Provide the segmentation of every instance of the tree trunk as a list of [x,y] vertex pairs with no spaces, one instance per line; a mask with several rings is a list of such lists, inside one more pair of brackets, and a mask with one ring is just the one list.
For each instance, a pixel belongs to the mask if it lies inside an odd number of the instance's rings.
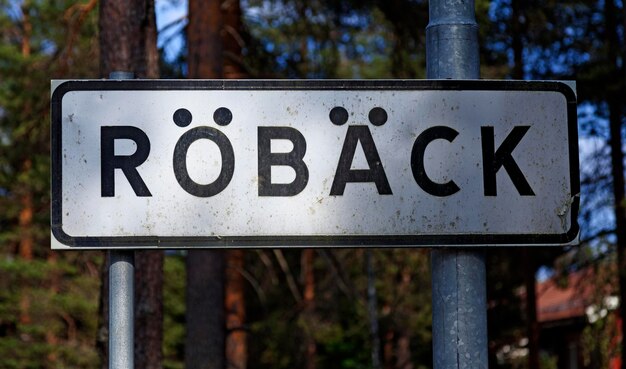
[[394,347],[395,333],[393,329],[388,329],[386,333],[384,338],[383,353],[383,369],[395,369],[394,360],[395,357],[394,352]]
[[154,0],[134,0],[130,1],[112,0],[101,0],[100,7],[99,27],[100,57],[100,73],[102,78],[107,78],[111,72],[117,71],[132,72],[136,78],[158,78],[159,74],[158,67],[158,51],[156,45],[156,27],[154,7]]
[[[406,324],[400,323],[397,334],[396,365],[396,369],[413,369],[413,364],[411,358],[411,346],[410,348],[411,339],[410,335],[411,333]],[[400,281],[397,286],[398,296],[405,296],[411,294],[411,289],[412,277],[411,270],[408,266],[404,266],[400,273]],[[399,306],[399,317],[406,317],[410,316],[410,312],[406,306]]]
[[[617,239],[617,257],[620,292],[620,301],[626,301],[626,216],[624,182],[624,156],[622,150],[620,102],[617,98],[609,101],[609,108],[610,140],[613,184],[613,190],[615,205],[616,237]],[[626,365],[626,341],[624,338],[624,332],[626,332],[626,303],[621,303],[620,308],[622,340],[621,341],[621,352],[622,366]]]
[[[20,209],[18,218],[19,228],[19,235],[18,254],[24,260],[32,260],[34,256],[34,241],[32,233],[33,224],[33,193],[28,187],[20,197]],[[31,45],[32,25],[27,4],[22,4],[22,29],[21,50],[22,56],[25,60],[31,56]],[[19,302],[20,309],[19,322],[22,324],[29,324],[31,321],[30,309],[31,303],[29,294],[22,293]],[[28,174],[32,169],[32,163],[31,159],[25,159],[22,165],[22,173]],[[29,106],[23,109],[29,110]]]
[[109,344],[108,340],[109,332],[109,307],[108,303],[109,289],[109,272],[108,268],[109,262],[109,252],[103,252],[103,260],[100,269],[100,295],[98,309],[98,326],[96,336],[96,341],[95,345],[100,359],[100,369],[109,369],[109,362],[108,358]]
[[[536,267],[531,255],[533,251],[528,247],[523,247],[521,251],[522,253],[522,261],[525,275],[524,280],[526,292],[525,310],[526,320],[526,332],[528,340],[528,368],[539,368],[540,363],[539,358],[539,340],[540,334],[538,320],[537,322],[535,277]],[[512,0],[512,17],[511,21],[513,58],[514,63],[512,73],[512,79],[524,80],[524,66],[523,53],[524,49],[523,36],[525,33],[525,25],[522,21],[525,17],[522,0]]]
[[99,27],[100,61],[100,74],[102,78],[108,78],[111,72],[116,71],[134,72],[132,61],[132,53],[138,44],[136,38],[138,34],[138,30],[134,29],[132,20],[135,15],[133,5],[134,1],[112,0],[101,0],[100,4]]
[[410,332],[406,329],[401,329],[398,335],[397,350],[397,355],[396,369],[413,369],[413,364],[411,360],[410,337]]
[[[157,369],[162,368],[163,354],[162,350],[163,338],[163,270],[164,256],[163,251],[136,251],[135,256],[135,322],[134,326],[135,342],[134,360],[136,368]],[[134,21],[134,28],[139,30],[138,47],[134,48],[132,56],[133,62],[132,67],[137,78],[159,78],[159,72],[156,23],[154,4],[154,0],[137,0],[135,6],[136,17]]]
[[529,368],[539,368],[540,363],[539,358],[539,343],[540,333],[539,324],[537,320],[536,297],[536,280],[535,278],[536,268],[533,262],[531,254],[533,250],[527,246],[522,249],[522,260],[524,268],[524,275],[526,294],[526,317],[528,345],[529,354],[528,359]]
[[512,0],[511,33],[512,38],[511,43],[513,51],[513,62],[512,79],[524,80],[524,73],[523,52],[524,48],[523,43],[523,36],[525,31],[522,22],[524,16],[522,8],[522,0]]
[[[20,257],[24,260],[31,261],[34,257],[34,241],[32,233],[33,221],[33,196],[31,191],[27,189],[25,193],[21,195],[20,199],[21,207],[19,214],[19,237],[18,252]],[[31,322],[30,309],[31,302],[28,294],[22,294],[20,298],[20,316],[19,320],[21,324],[28,324]],[[24,161],[23,169],[24,173],[28,173],[32,167],[32,163],[30,159]]]
[[189,9],[189,22],[187,27],[188,49],[188,78],[201,78],[214,79],[223,77],[223,48],[221,34],[223,23],[221,4],[221,0],[190,0],[188,5]]
[[[60,292],[60,280],[61,276],[59,271],[57,268],[57,264],[58,256],[56,252],[50,252],[47,258],[47,262],[51,267],[51,273],[49,277],[50,281],[50,288],[51,292],[55,295]],[[58,366],[57,359],[58,361],[58,355],[57,350],[51,350],[47,356],[46,368],[57,368]],[[53,347],[57,345],[59,341],[53,329],[50,329],[46,331],[45,337],[46,343],[49,347]]]
[[[226,365],[225,348],[225,340],[226,332],[224,300],[225,270],[225,256],[222,250],[189,250],[186,259],[187,279],[186,318],[185,365],[188,369],[224,369]],[[188,78],[214,79],[223,77],[223,50],[221,32],[223,24],[221,4],[221,0],[189,0],[188,5],[189,22],[187,28],[188,50]]]
[[314,268],[315,250],[311,249],[303,249],[301,253],[301,277],[303,284],[303,316],[306,329],[304,342],[305,348],[305,369],[315,369],[317,365],[317,346],[312,332],[315,325],[315,281]]
[[[100,5],[99,31],[100,53],[100,75],[106,79],[113,71],[131,72],[138,78],[158,78],[159,74],[156,24],[155,17],[154,0],[101,0]],[[163,322],[162,291],[163,251],[140,251],[135,254],[135,335],[134,360],[137,367],[158,369],[162,367],[162,326]],[[102,281],[99,311],[102,315],[99,321],[97,344],[103,369],[108,367],[108,261],[105,256],[101,274]]]
[[[245,326],[246,321],[245,282],[243,271],[245,267],[245,252],[241,250],[232,250],[227,252],[227,266],[225,291],[226,325],[227,332],[226,341],[226,363],[227,369],[247,369],[247,332]],[[247,78],[247,74],[244,69],[242,51],[243,44],[242,29],[242,14],[239,0],[222,0],[223,28],[222,35],[223,51],[223,70],[224,78],[231,79]]]
[[136,368],[157,369],[162,368],[163,356],[162,352],[163,332],[163,269],[164,255],[162,251],[136,251],[135,256],[135,319],[134,325],[135,339],[134,363]]
[[227,264],[225,296],[226,312],[226,327],[227,331],[226,346],[226,355],[227,369],[246,369],[247,363],[247,335],[245,327],[246,312],[245,309],[245,281],[242,274],[244,266],[244,257],[245,255],[243,250],[232,250],[227,252],[228,259]]
[[375,282],[376,282],[375,273],[371,258],[371,250],[368,249],[364,250],[365,266],[367,277],[367,292],[368,312],[370,331],[371,344],[372,346],[371,351],[372,369],[381,369],[380,354],[380,341],[379,334],[378,309],[377,292]]
[[155,5],[154,0],[137,0],[136,9],[135,28],[140,30],[137,48],[133,50],[133,65],[136,78],[149,78],[154,79],[159,78],[159,55],[157,45],[157,35]]
[[224,306],[224,279],[225,267],[224,252],[212,250],[196,250],[188,252],[186,260],[187,275],[185,365],[186,369],[225,369],[225,331]]
[[[626,92],[626,84],[624,71],[625,67],[622,62],[621,71],[618,66],[621,47],[617,30],[617,9],[613,0],[606,0],[604,6],[606,41],[608,49],[608,64],[609,71],[607,83],[607,100],[609,115],[610,142],[613,184],[613,192],[615,204],[616,245],[617,251],[618,276],[620,289],[620,301],[626,301],[626,199],[625,194],[623,141],[622,139],[623,99]],[[622,367],[626,366],[626,339],[624,339],[626,331],[626,303],[620,303],[621,329],[621,355]]]
[[242,51],[244,44],[242,17],[242,13],[239,0],[223,0],[222,8],[223,12],[223,18],[224,28],[222,33],[223,49],[224,58],[223,59],[223,70],[224,78],[229,79],[240,79],[249,77],[244,67]]
[[[26,260],[33,260],[33,245],[34,243],[32,235],[33,207],[33,196],[31,190],[26,190],[20,199],[21,208],[18,219],[20,232],[19,245],[18,250],[20,257]],[[31,41],[32,25],[30,21],[29,10],[24,3],[22,6],[22,26],[23,32],[21,40],[21,49],[22,57],[27,60],[31,55]],[[32,169],[32,159],[25,159],[22,165],[22,173],[28,174]],[[24,110],[31,110],[27,106]]]

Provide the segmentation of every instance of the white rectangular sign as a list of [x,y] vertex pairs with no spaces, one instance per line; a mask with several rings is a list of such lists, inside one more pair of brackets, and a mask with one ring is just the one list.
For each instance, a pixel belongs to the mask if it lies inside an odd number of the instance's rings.
[[575,93],[565,83],[551,82],[477,81],[246,81],[153,80],[105,81],[65,81],[55,88],[52,99],[52,222],[53,248],[162,248],[298,246],[322,247],[333,246],[542,245],[576,243],[579,183]]

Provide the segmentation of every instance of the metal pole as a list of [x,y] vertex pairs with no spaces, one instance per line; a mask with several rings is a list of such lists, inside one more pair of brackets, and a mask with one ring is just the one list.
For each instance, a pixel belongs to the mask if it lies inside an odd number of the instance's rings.
[[[431,250],[433,317],[433,355],[434,369],[487,369],[488,365],[487,338],[486,277],[484,249],[447,249],[441,248]],[[427,78],[432,79],[479,79],[478,27],[475,19],[474,0],[429,0],[429,24],[426,29],[427,43]]]
[[130,369],[134,368],[134,251],[126,251],[110,250],[109,255],[110,262],[109,270],[109,369]]
[[429,23],[426,29],[427,43],[426,47],[427,59],[427,79],[478,79],[480,75],[479,68],[480,64],[478,44],[478,26],[475,20],[474,0],[429,0]]
[[[109,369],[134,369],[134,251],[122,250],[110,250],[109,255]],[[109,74],[109,79],[134,79],[133,73],[125,72],[113,72]]]

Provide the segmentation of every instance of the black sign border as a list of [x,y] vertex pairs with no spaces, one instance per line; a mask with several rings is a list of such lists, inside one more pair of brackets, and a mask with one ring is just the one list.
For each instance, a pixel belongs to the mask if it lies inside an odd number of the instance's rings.
[[[497,246],[538,246],[571,244],[576,241],[579,233],[578,216],[580,197],[576,95],[566,83],[553,81],[459,80],[75,80],[61,83],[54,91],[51,102],[51,230],[55,239],[65,246],[74,249],[140,249],[245,248],[280,247],[435,247]],[[152,90],[362,90],[445,90],[472,91],[552,91],[562,93],[567,100],[567,111],[570,175],[571,188],[574,195],[571,206],[571,223],[567,232],[560,234],[475,234],[409,235],[319,236],[260,236],[204,237],[167,237],[151,236],[129,237],[74,237],[65,233],[62,227],[62,153],[61,140],[62,118],[61,103],[65,94],[72,91],[97,91],[101,90],[118,90],[129,91]]]

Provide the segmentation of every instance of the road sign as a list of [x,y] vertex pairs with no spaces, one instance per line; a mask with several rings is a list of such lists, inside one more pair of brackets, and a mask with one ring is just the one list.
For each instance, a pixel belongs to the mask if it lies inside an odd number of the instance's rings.
[[579,181],[575,92],[565,83],[551,82],[426,80],[420,81],[259,81],[142,80],[118,81],[91,80],[56,83],[52,98],[52,224],[53,248],[162,248],[300,246],[316,247],[339,246],[538,245],[576,243],[578,235],[577,224]]

